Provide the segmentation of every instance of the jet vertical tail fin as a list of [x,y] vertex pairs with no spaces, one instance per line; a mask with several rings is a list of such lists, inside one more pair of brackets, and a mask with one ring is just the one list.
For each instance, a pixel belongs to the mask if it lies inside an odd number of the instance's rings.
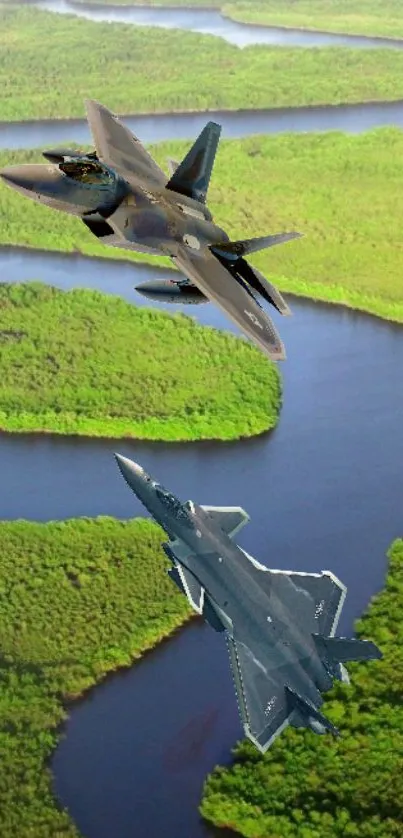
[[167,184],[166,188],[205,204],[210,180],[221,132],[221,126],[214,122],[208,122],[183,160],[175,170]]

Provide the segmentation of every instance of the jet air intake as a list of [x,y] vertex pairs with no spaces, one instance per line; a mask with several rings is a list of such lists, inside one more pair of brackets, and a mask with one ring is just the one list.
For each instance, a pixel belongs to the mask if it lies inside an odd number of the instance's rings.
[[135,290],[148,299],[158,302],[177,304],[200,304],[208,301],[199,289],[186,280],[178,282],[166,279],[168,280],[152,280],[141,284],[135,287]]
[[70,160],[86,158],[93,160],[97,160],[98,158],[96,152],[83,152],[72,149],[67,149],[62,148],[56,149],[47,150],[42,152],[43,157],[52,163],[57,165],[64,162],[66,160]]

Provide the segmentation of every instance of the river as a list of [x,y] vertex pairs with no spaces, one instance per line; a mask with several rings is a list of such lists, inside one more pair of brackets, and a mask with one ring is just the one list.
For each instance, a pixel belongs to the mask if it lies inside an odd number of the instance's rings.
[[[372,128],[393,125],[403,128],[403,101],[396,102],[362,103],[346,105],[271,109],[259,111],[215,111],[172,114],[143,114],[124,117],[125,124],[145,143],[173,140],[190,140],[195,138],[210,118],[223,126],[223,139],[243,138],[254,134],[273,134],[285,132],[318,132],[336,130],[351,133],[361,133]],[[92,142],[86,119],[51,120],[18,122],[0,122],[0,149],[33,148],[43,146],[49,148],[74,141],[83,144]]]
[[182,9],[178,8],[94,5],[82,3],[70,3],[66,0],[40,0],[36,4],[39,8],[61,14],[71,14],[94,21],[121,23],[170,29],[181,29],[219,37],[241,48],[257,44],[284,47],[313,47],[338,46],[356,48],[387,48],[402,49],[403,41],[379,37],[367,37],[298,29],[251,25],[236,22],[221,15],[217,10],[200,8]]
[[[382,586],[385,570],[385,551],[392,540],[403,533],[401,502],[403,464],[401,418],[403,414],[403,332],[401,327],[344,309],[292,299],[293,318],[276,319],[287,347],[288,359],[281,367],[284,384],[284,402],[278,428],[268,435],[236,443],[157,444],[38,435],[0,435],[0,464],[7,481],[0,481],[0,517],[7,519],[25,518],[42,521],[84,515],[108,514],[123,518],[146,513],[121,480],[112,454],[116,450],[135,458],[178,495],[204,503],[245,506],[252,520],[239,536],[239,543],[269,566],[313,571],[330,567],[349,587],[340,627],[343,634],[351,631],[354,618],[362,612],[372,594]],[[216,834],[199,820],[197,809],[205,776],[216,764],[229,762],[231,748],[241,733],[226,650],[222,638],[197,620],[154,650],[130,670],[114,675],[72,707],[64,738],[53,757],[54,789],[86,838],[132,838],[145,834],[150,838],[205,838]],[[126,122],[146,142],[195,137],[209,117],[222,123],[226,138],[283,131],[345,130],[356,133],[377,125],[403,125],[402,102],[318,108],[300,108],[255,112],[136,116]],[[131,263],[11,248],[0,249],[0,276],[15,283],[36,278],[63,288],[88,287],[119,295],[141,306],[147,302],[133,291],[135,284],[160,272]],[[0,125],[0,148],[18,148],[89,140],[84,119]],[[235,25],[210,12],[202,25],[202,12],[179,12],[152,10],[123,9],[116,13],[143,15],[143,22],[162,25],[163,15],[187,28],[206,26],[227,39],[237,29],[238,45],[257,42],[262,29]],[[233,328],[217,309],[208,304],[187,309],[165,305],[168,311],[182,310],[217,328]],[[306,39],[319,34],[297,33],[301,47],[311,45]],[[270,30],[287,44],[294,33]],[[93,19],[100,10],[90,9]]]
[[[0,507],[4,518],[58,519],[79,515],[109,514],[123,518],[146,513],[121,480],[112,454],[116,450],[133,457],[182,498],[191,497],[202,503],[245,506],[253,519],[238,537],[241,544],[269,566],[309,570],[331,569],[347,584],[349,591],[341,622],[341,632],[351,631],[352,621],[365,608],[371,595],[381,587],[385,569],[385,552],[392,539],[402,534],[401,496],[403,465],[401,418],[403,414],[402,366],[403,362],[403,333],[401,327],[344,309],[292,299],[293,317],[279,321],[289,358],[281,367],[284,380],[284,401],[279,425],[273,433],[238,443],[163,444],[41,436],[0,435],[0,462],[9,479],[0,487]],[[56,791],[87,838],[127,838],[145,833],[150,837],[197,838],[212,834],[198,819],[197,807],[205,774],[217,763],[228,761],[231,746],[241,734],[224,643],[213,631],[195,623],[153,652],[131,670],[110,678],[73,708],[66,734],[53,759]],[[0,252],[1,276],[17,282],[34,276],[64,288],[91,286],[141,304],[132,287],[156,271],[130,264],[9,249]],[[229,325],[223,316],[210,304],[191,308],[191,314],[221,329]]]

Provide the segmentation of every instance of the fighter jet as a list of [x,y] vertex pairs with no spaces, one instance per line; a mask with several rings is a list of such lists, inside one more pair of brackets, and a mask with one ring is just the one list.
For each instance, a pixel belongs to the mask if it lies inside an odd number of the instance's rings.
[[172,565],[168,572],[171,579],[186,596],[191,606],[214,629],[226,637],[241,719],[245,734],[263,754],[286,726],[307,727],[320,734],[329,731],[337,736],[339,732],[320,710],[323,700],[321,693],[330,689],[334,679],[349,682],[344,663],[351,660],[369,660],[383,657],[373,641],[336,637],[335,633],[346,594],[346,588],[332,572],[306,573],[270,569],[261,564],[235,543],[234,537],[249,520],[247,513],[240,507],[200,506],[191,501],[183,503],[148,475],[141,466],[121,455],[115,454],[120,471],[131,489],[170,538],[162,546]]
[[9,166],[0,173],[5,183],[34,200],[64,212],[79,216],[92,234],[108,245],[171,257],[174,266],[186,277],[142,284],[135,289],[150,299],[179,303],[198,303],[211,301],[218,305],[233,322],[273,360],[285,359],[284,347],[272,322],[257,299],[258,294],[285,316],[291,312],[278,290],[247,262],[245,257],[255,251],[292,240],[301,234],[295,232],[231,242],[225,231],[215,224],[205,202],[221,130],[216,122],[208,122],[180,165],[169,159],[169,179],[137,139],[107,108],[92,100],[86,100],[86,111],[96,150],[89,153],[65,149],[48,150],[43,153],[49,164]]

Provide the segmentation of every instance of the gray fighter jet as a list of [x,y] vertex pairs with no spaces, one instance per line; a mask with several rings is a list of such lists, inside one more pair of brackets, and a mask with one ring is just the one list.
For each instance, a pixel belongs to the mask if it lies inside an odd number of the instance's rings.
[[191,501],[183,503],[151,478],[139,465],[116,453],[118,465],[125,480],[156,521],[163,527],[170,539],[162,546],[172,565],[168,572],[172,580],[187,597],[192,607],[212,628],[226,636],[240,713],[246,735],[263,754],[286,726],[307,727],[320,734],[328,730],[337,736],[338,730],[319,710],[323,702],[321,693],[330,689],[335,679],[348,682],[348,675],[343,663],[352,660],[368,660],[383,657],[373,642],[334,636],[346,594],[346,588],[331,572],[307,573],[267,569],[234,543],[234,536],[250,520],[243,508],[200,506]]
[[271,320],[258,301],[257,294],[272,305],[282,314],[290,314],[290,310],[277,289],[245,260],[247,255],[261,249],[289,241],[301,235],[294,232],[241,241],[230,242],[227,234],[215,224],[206,204],[206,197],[221,130],[218,124],[209,121],[181,164],[169,159],[169,180],[138,140],[112,113],[99,103],[89,100],[85,104],[96,151],[87,154],[64,148],[43,152],[48,164],[11,166],[2,170],[1,176],[6,183],[26,196],[61,211],[80,216],[91,233],[108,245],[170,257],[185,278],[140,284],[136,289],[150,299],[179,303],[214,302],[273,360],[285,359],[284,347]]

